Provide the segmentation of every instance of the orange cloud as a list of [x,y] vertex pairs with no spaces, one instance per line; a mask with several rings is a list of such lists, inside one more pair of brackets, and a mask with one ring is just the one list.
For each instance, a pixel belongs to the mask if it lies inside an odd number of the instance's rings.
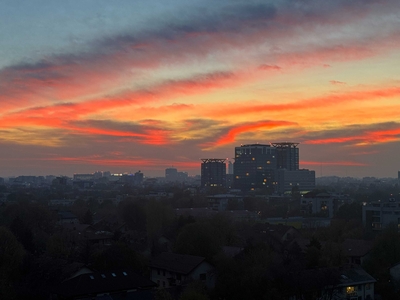
[[203,145],[205,147],[217,147],[234,142],[237,136],[243,133],[254,131],[269,130],[280,127],[296,126],[298,123],[283,121],[260,121],[262,122],[251,123],[238,125],[229,130],[227,134],[226,134],[221,137],[215,142]]
[[385,88],[377,89],[348,91],[344,93],[334,93],[324,96],[307,99],[298,100],[293,102],[282,104],[269,104],[251,105],[251,103],[228,105],[221,108],[220,104],[217,111],[209,111],[209,116],[215,117],[219,116],[222,109],[226,115],[239,115],[266,112],[275,112],[298,111],[300,110],[330,107],[343,104],[344,103],[374,101],[383,98],[389,98],[398,97],[400,93],[400,87],[387,87]]

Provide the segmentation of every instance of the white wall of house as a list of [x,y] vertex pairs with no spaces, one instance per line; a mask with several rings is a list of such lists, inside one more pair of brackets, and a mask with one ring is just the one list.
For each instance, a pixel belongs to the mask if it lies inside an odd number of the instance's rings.
[[213,288],[215,285],[215,274],[212,272],[216,269],[212,265],[206,262],[203,262],[198,266],[190,273],[186,275],[179,273],[171,272],[167,270],[159,269],[152,268],[151,273],[151,280],[156,283],[161,287],[169,288],[171,285],[180,285],[184,281],[190,278],[194,280],[201,280],[205,283],[208,288]]

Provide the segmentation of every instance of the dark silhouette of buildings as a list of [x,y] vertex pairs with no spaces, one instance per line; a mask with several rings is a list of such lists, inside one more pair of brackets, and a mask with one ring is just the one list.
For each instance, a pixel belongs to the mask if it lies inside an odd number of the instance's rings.
[[291,171],[300,169],[299,168],[299,150],[297,147],[299,143],[287,142],[280,142],[278,143],[271,143],[272,146],[276,149],[277,169],[285,169]]
[[259,189],[264,189],[272,193],[276,192],[280,194],[293,190],[300,191],[307,191],[312,190],[315,186],[315,172],[304,169],[299,170],[299,150],[297,147],[299,143],[287,142],[278,142],[280,143],[262,144],[253,144],[243,145],[235,148],[234,179],[234,187],[243,191]]
[[265,144],[250,144],[246,145],[242,145],[239,147],[235,147],[234,178],[234,187],[243,190],[252,190],[262,188],[272,188],[274,184],[274,172],[277,168],[277,161],[276,150],[275,148]]
[[201,170],[201,188],[214,187],[225,187],[226,183],[226,168],[225,159],[219,159],[214,158],[210,159],[202,159]]

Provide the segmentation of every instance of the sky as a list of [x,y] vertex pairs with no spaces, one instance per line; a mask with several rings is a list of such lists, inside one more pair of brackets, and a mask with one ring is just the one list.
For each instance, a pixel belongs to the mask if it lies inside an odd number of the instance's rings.
[[104,171],[133,173],[140,170],[147,176],[163,176],[165,168],[174,167],[191,175],[200,174],[200,158],[226,158],[233,161],[235,147],[242,144],[282,142],[299,142],[300,167],[315,170],[316,176],[397,177],[400,164],[400,0],[338,0],[332,1],[310,0],[162,0],[91,0],[79,1],[27,0],[23,1],[1,0],[0,5],[0,176],[35,175],[66,175]]

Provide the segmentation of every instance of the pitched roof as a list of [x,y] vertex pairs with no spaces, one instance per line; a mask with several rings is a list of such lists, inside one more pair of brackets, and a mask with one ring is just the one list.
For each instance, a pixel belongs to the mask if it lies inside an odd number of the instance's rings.
[[372,250],[373,244],[371,241],[360,240],[352,239],[346,239],[342,244],[343,254],[349,257],[362,257],[364,256]]
[[355,266],[342,270],[341,271],[341,275],[340,282],[339,286],[345,286],[358,284],[371,283],[376,282],[376,280],[369,274],[363,269],[360,267],[354,267]]
[[141,276],[130,270],[120,271],[113,271],[97,272],[82,274],[73,278],[63,282],[58,286],[53,289],[55,293],[65,298],[88,295],[96,295],[102,293],[110,293],[138,289],[148,289],[157,286],[153,281]]
[[151,264],[150,265],[152,268],[163,269],[173,272],[184,274],[188,274],[204,261],[206,261],[204,257],[171,253],[164,252],[155,258],[151,260]]

